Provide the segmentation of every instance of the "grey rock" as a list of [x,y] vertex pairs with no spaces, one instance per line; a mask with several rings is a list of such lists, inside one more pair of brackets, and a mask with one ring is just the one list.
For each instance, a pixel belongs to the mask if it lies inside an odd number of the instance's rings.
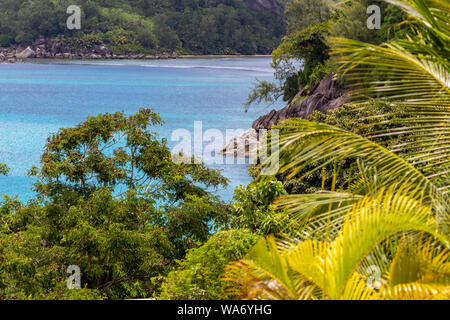
[[33,50],[29,47],[27,47],[27,48],[19,53],[16,54],[16,58],[22,59],[33,58],[36,54],[34,50]]
[[218,153],[220,154],[237,157],[255,157],[258,148],[260,144],[259,141],[258,132],[251,128],[243,133],[242,135],[233,139],[222,149]]
[[254,148],[260,146],[261,142],[260,136],[264,129],[268,129],[286,119],[299,117],[305,118],[317,110],[323,112],[337,108],[349,101],[350,95],[345,92],[345,88],[334,79],[332,74],[330,74],[319,83],[313,85],[306,89],[300,91],[294,98],[291,103],[284,108],[279,110],[272,110],[267,114],[259,118],[253,123],[252,128],[248,130],[238,137],[231,140],[219,153],[230,156],[239,157],[246,156],[244,157],[254,156],[255,151]]
[[350,98],[349,94],[345,92],[345,88],[335,80],[331,72],[327,77],[320,82],[300,91],[294,98],[290,104],[279,110],[272,110],[267,114],[254,121],[252,128],[256,130],[267,129],[278,124],[282,121],[291,118],[301,118],[305,119],[315,111],[326,112],[326,111],[335,109],[348,102]]
[[173,59],[178,57],[175,52],[171,54],[165,53],[158,55],[151,55],[147,56],[144,54],[129,53],[120,55],[115,55],[111,47],[102,44],[90,46],[87,46],[74,50],[68,45],[46,37],[41,36],[34,41],[32,45],[25,49],[19,46],[18,47],[14,46],[10,48],[0,48],[0,51],[4,56],[0,61],[6,61],[13,62],[19,59],[34,58],[46,58],[69,59]]

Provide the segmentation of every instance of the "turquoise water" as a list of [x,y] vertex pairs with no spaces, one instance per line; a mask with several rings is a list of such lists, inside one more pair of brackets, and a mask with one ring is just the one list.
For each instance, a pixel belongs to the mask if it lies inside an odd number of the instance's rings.
[[[96,115],[100,113],[123,111],[128,114],[134,113],[142,107],[148,107],[161,114],[166,123],[157,129],[161,137],[168,138],[170,148],[174,147],[177,142],[170,139],[174,129],[186,129],[193,133],[194,121],[201,121],[204,131],[212,128],[220,130],[225,137],[226,129],[248,129],[256,118],[269,110],[263,107],[256,107],[246,113],[242,105],[256,79],[273,80],[273,71],[270,66],[270,58],[256,58],[190,59],[147,61],[97,61],[93,62],[71,61],[36,62],[21,64],[0,64],[0,162],[8,165],[11,169],[9,177],[0,177],[0,194],[19,195],[21,200],[27,200],[33,196],[31,189],[33,179],[26,177],[26,172],[32,165],[37,165],[47,137],[61,128],[73,126],[84,120],[89,115]],[[225,176],[231,180],[230,187],[217,191],[224,200],[231,200],[233,189],[250,181],[247,171],[247,164],[234,164],[225,165],[211,164],[210,167],[222,169]],[[222,142],[217,142],[219,149]]]

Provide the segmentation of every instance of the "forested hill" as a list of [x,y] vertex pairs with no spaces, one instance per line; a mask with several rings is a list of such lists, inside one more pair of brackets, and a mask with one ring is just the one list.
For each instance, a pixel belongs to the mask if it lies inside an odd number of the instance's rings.
[[[58,40],[76,47],[104,44],[111,46],[115,53],[146,52],[170,52],[206,54],[259,54],[270,53],[278,44],[284,33],[285,27],[283,16],[283,0],[22,0],[0,0],[0,47],[25,46],[30,44],[41,36]],[[81,30],[68,30],[66,23],[68,17],[67,8],[71,5],[78,5],[81,9]]]

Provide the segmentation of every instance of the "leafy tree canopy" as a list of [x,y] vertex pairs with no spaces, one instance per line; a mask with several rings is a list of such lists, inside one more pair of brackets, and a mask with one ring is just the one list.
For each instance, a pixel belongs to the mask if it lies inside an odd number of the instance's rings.
[[[141,109],[138,113],[128,116],[122,113],[107,114],[91,117],[76,127],[63,129],[48,139],[41,161],[41,168],[33,168],[30,173],[39,176],[36,184],[37,198],[25,205],[13,198],[5,197],[0,207],[0,298],[21,299],[25,298],[40,299],[106,298],[115,299],[150,296],[158,290],[161,277],[171,270],[175,260],[184,257],[186,251],[208,240],[212,231],[227,223],[227,206],[208,190],[218,186],[226,186],[227,180],[217,171],[208,169],[202,164],[175,164],[164,140],[159,140],[149,127],[161,123],[160,117],[149,109]],[[67,268],[73,264],[81,269],[82,290],[69,290],[66,285]]]

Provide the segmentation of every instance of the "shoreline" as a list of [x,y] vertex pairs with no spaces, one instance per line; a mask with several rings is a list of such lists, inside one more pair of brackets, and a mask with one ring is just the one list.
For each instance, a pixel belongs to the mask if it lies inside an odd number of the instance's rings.
[[227,58],[231,59],[246,58],[270,58],[272,55],[264,55],[260,54],[250,55],[176,55],[178,56],[162,54],[161,55],[145,56],[128,55],[112,56],[94,56],[96,57],[88,56],[66,56],[44,57],[35,57],[23,58],[10,55],[8,56],[0,57],[0,64],[24,63],[38,61],[42,62],[47,61],[93,61],[124,60],[138,60],[142,61],[159,60],[193,59],[220,59]]
[[104,45],[97,45],[92,47],[75,50],[67,46],[63,46],[59,43],[50,40],[45,38],[39,38],[34,44],[29,46],[24,49],[21,47],[7,47],[9,48],[0,47],[0,63],[22,63],[27,61],[36,59],[43,60],[77,60],[81,61],[98,60],[159,60],[182,59],[210,59],[227,58],[231,59],[236,58],[246,58],[271,57],[271,55],[259,54],[246,55],[237,53],[238,54],[179,54],[176,52],[170,53],[164,52],[155,54],[137,53],[133,53],[115,54],[111,48]]
[[262,54],[244,55],[240,54],[228,55],[219,54],[221,55],[213,55],[209,54],[207,55],[180,55],[177,57],[181,59],[186,58],[210,58],[214,59],[215,58],[253,58],[251,57],[258,58],[265,58],[273,56],[269,54],[266,55]]

